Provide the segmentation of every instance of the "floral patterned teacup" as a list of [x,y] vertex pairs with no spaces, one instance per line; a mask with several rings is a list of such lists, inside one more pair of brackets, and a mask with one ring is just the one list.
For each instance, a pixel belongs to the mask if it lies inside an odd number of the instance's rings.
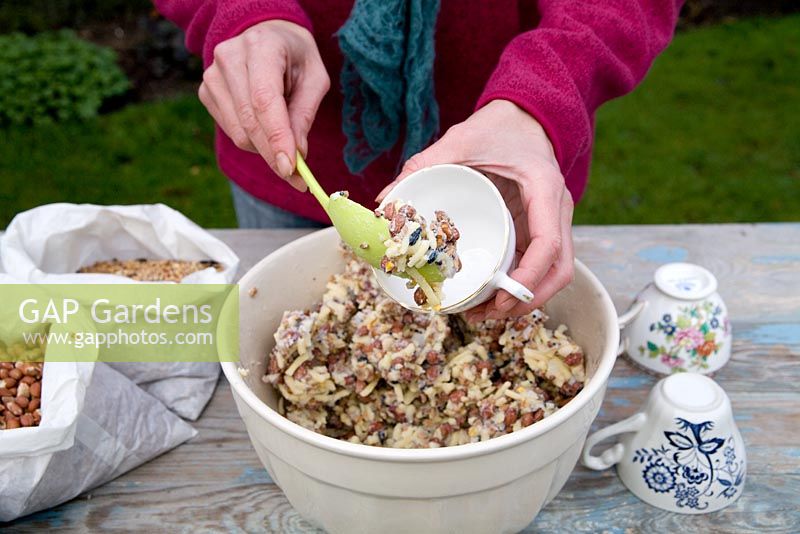
[[662,266],[656,271],[653,282],[640,293],[626,315],[634,317],[622,331],[623,348],[635,363],[649,370],[662,374],[689,371],[707,374],[717,371],[729,360],[731,352],[731,328],[726,307],[716,290],[717,282],[712,273],[700,266],[686,263],[671,263]]
[[[746,463],[744,443],[734,421],[729,399],[721,387],[708,377],[695,373],[681,373],[661,379],[651,391],[645,410],[590,435],[583,450],[582,461],[586,467],[596,470],[606,469],[616,464],[619,477],[629,490],[648,504],[673,512],[696,514],[717,511],[734,502],[742,493],[745,481]],[[624,434],[621,440],[598,456],[592,456],[591,449],[599,442],[616,434]]]

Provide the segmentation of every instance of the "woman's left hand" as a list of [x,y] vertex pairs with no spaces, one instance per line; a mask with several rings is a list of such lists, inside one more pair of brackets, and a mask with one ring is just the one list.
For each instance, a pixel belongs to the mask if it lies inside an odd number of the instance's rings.
[[516,234],[517,268],[509,275],[533,291],[535,298],[532,303],[523,303],[501,289],[493,299],[466,312],[468,320],[498,319],[525,314],[543,303],[572,281],[574,260],[572,232],[573,199],[567,189],[550,141],[541,125],[530,115],[510,101],[494,100],[476,112],[465,121],[450,128],[440,140],[407,161],[400,175],[378,197],[379,202],[395,184],[413,172],[432,165],[448,163],[462,164],[482,171],[493,181],[502,194],[513,217]]

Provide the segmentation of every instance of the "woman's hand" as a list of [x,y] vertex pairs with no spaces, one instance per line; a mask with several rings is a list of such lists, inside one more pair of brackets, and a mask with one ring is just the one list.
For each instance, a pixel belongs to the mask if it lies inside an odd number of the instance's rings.
[[482,171],[490,177],[502,194],[513,217],[516,233],[517,268],[510,275],[534,292],[535,298],[532,303],[525,304],[502,290],[491,300],[467,312],[468,320],[498,319],[524,314],[541,305],[573,279],[573,246],[571,228],[573,209],[572,197],[567,189],[551,144],[542,126],[531,116],[510,101],[494,100],[476,112],[465,121],[450,128],[440,140],[409,160],[396,180],[379,195],[379,201],[398,182],[416,170],[436,164],[455,163],[469,166]]
[[222,129],[239,148],[260,154],[277,174],[288,180],[296,189],[305,190],[305,184],[294,174],[296,151],[307,154],[307,136],[321,101],[331,84],[312,35],[298,24],[280,20],[271,20],[254,25],[239,35],[215,46],[213,63],[205,70],[199,92],[199,98]]

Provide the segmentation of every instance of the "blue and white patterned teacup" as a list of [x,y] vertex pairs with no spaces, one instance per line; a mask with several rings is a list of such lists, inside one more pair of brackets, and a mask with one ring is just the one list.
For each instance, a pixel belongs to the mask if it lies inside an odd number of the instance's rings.
[[[653,387],[644,411],[594,433],[588,437],[582,455],[582,463],[590,469],[601,470],[616,465],[619,477],[631,492],[647,503],[672,512],[695,514],[717,511],[734,502],[742,493],[745,481],[746,461],[744,443],[734,421],[729,399],[720,386],[710,378],[696,373],[680,373],[662,379]],[[624,434],[620,441],[598,456],[591,455],[591,449],[601,441],[616,434]]]

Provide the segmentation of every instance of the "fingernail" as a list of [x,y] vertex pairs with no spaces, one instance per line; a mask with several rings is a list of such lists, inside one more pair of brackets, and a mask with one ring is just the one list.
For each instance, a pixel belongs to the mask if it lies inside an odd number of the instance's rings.
[[281,152],[276,155],[276,162],[278,169],[279,173],[283,178],[287,178],[293,173],[293,169],[289,157],[285,153]]
[[290,176],[287,180],[295,189],[301,192],[307,192],[307,185],[300,176],[295,173]]
[[378,202],[380,202],[383,198],[390,190],[394,182],[393,182],[388,185],[377,195],[376,200]]

